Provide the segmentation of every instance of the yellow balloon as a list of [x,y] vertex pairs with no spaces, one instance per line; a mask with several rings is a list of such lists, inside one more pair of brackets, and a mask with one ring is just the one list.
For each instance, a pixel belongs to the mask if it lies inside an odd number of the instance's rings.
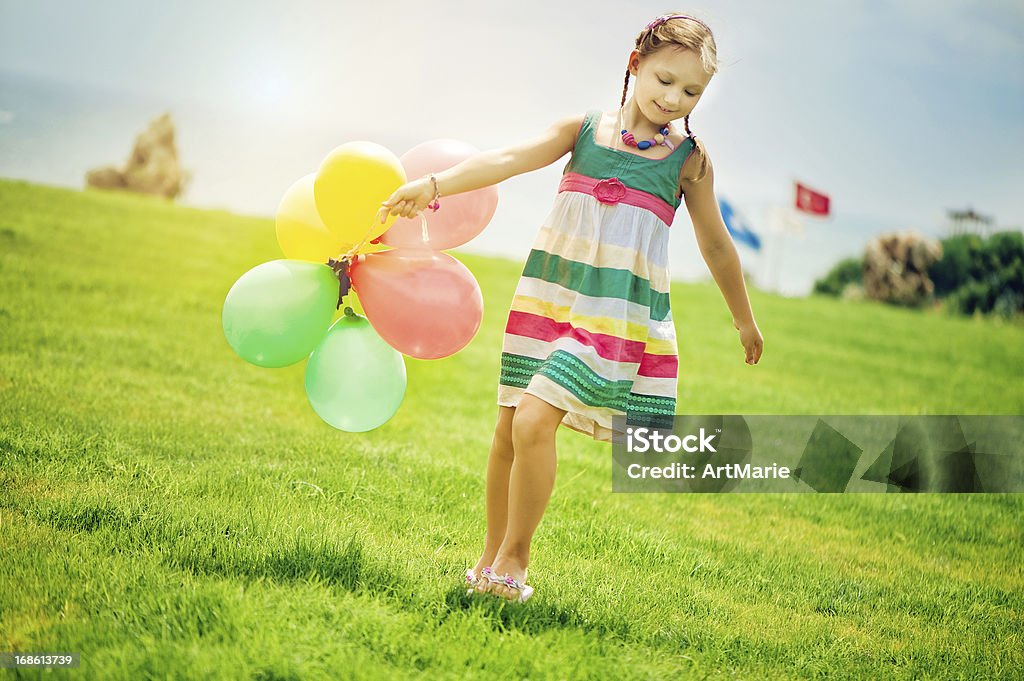
[[344,244],[355,245],[364,239],[371,240],[383,234],[397,217],[390,214],[384,223],[380,223],[378,212],[382,204],[400,186],[406,182],[406,174],[399,158],[385,147],[369,141],[354,141],[342,145],[332,151],[323,161],[316,175],[314,190],[316,208],[326,228]]
[[351,247],[343,248],[344,244],[324,226],[315,205],[314,190],[315,173],[311,173],[295,182],[285,193],[278,207],[276,218],[276,234],[279,245],[286,258],[291,259],[324,262]]

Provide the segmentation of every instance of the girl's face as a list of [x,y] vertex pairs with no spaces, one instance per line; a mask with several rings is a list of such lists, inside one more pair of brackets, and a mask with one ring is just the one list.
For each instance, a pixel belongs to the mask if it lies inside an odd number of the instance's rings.
[[630,71],[636,78],[633,97],[642,114],[652,122],[660,126],[670,121],[682,119],[692,111],[706,88],[713,74],[705,71],[696,52],[678,46],[664,47],[645,57],[641,57],[635,49],[630,56]]

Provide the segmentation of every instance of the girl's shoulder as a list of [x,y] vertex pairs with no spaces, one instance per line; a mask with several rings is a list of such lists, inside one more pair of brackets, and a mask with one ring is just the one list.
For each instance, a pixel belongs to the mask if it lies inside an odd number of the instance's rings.
[[708,192],[712,191],[714,180],[714,173],[711,159],[702,140],[690,153],[682,165],[677,190],[677,198],[694,193]]
[[709,169],[711,165],[711,160],[706,145],[702,139],[691,151],[681,167],[681,177],[689,178],[694,177],[701,166],[706,165]]

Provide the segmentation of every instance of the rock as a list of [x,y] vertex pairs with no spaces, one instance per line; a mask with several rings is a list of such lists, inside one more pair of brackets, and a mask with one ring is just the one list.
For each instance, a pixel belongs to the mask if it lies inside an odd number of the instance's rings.
[[865,298],[865,294],[863,286],[852,282],[845,285],[841,292],[840,297],[843,300],[861,301]]
[[940,258],[942,254],[941,244],[937,241],[925,238],[915,233],[879,235],[869,243],[865,251],[863,285],[866,296],[872,299],[912,306],[924,305],[932,298],[934,287],[927,275],[927,267]]
[[150,122],[147,129],[137,136],[132,152],[122,169],[110,166],[90,170],[86,176],[86,186],[104,189],[119,189],[141,193],[161,196],[171,199],[178,197],[184,189],[186,178],[180,166],[175,141],[175,130],[171,115],[166,113]]
[[113,166],[106,166],[101,168],[89,170],[86,176],[86,186],[104,189],[121,189],[125,187],[124,179],[120,170]]

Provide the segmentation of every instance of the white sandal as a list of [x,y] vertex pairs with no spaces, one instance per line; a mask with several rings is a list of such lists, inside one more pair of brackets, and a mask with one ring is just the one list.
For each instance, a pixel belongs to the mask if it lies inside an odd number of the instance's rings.
[[492,573],[490,566],[486,566],[481,570],[481,574],[478,576],[473,572],[472,568],[466,570],[466,576],[467,596],[471,595],[477,591],[477,587],[485,581],[489,579]]
[[[534,587],[519,582],[507,574],[502,577],[493,576],[493,573],[488,575],[488,580],[493,584],[499,583],[509,588],[519,591],[519,595],[517,599],[507,599],[522,603],[526,602],[534,594]],[[523,575],[525,580],[528,573]]]

